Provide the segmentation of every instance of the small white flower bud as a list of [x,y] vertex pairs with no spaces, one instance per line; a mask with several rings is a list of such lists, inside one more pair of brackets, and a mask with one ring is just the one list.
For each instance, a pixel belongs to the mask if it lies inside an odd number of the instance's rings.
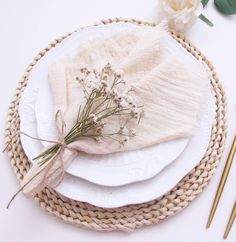
[[124,75],[124,71],[122,70],[117,70],[115,71],[117,78],[122,78]]

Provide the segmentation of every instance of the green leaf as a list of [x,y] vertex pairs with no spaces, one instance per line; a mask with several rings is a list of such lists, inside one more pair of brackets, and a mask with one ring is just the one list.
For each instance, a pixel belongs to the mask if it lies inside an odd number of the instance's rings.
[[208,26],[213,27],[214,25],[209,19],[202,14],[200,16],[199,14],[199,19],[200,19],[208,25]]
[[203,6],[204,7],[208,4],[209,0],[203,0],[201,1]]
[[222,13],[226,15],[229,15],[236,14],[236,0],[214,0],[215,5],[218,10]]

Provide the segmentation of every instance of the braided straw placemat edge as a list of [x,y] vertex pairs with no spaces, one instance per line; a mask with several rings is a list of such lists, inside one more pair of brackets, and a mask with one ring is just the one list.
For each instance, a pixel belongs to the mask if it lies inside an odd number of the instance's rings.
[[[131,205],[113,209],[107,209],[96,207],[86,203],[64,198],[58,194],[51,188],[46,188],[41,192],[35,196],[34,200],[46,211],[60,218],[66,222],[77,225],[84,228],[100,231],[108,231],[117,230],[130,232],[145,225],[156,224],[180,211],[188,205],[208,184],[215,171],[224,149],[227,130],[226,113],[226,99],[224,91],[217,77],[213,66],[200,51],[181,34],[171,31],[172,37],[197,59],[203,63],[211,78],[211,85],[216,107],[216,114],[212,129],[211,139],[207,150],[204,156],[197,166],[184,177],[173,189],[163,196],[150,202],[136,205]],[[5,139],[6,143],[10,142],[8,149],[8,155],[10,159],[11,165],[18,180],[22,180],[24,176],[30,167],[30,163],[25,155],[21,144],[19,135],[16,135],[20,128],[20,121],[18,111],[19,102],[22,94],[27,84],[28,78],[32,69],[44,55],[71,34],[70,33],[55,40],[39,53],[28,67],[19,83],[9,109],[5,134]],[[141,21],[116,18],[103,21],[96,25],[108,24],[116,22],[131,23],[138,25],[155,26],[155,24]]]

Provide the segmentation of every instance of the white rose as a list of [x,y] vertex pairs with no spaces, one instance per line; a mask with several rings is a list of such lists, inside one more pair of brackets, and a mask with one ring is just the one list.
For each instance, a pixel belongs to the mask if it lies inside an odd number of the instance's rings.
[[178,31],[183,32],[194,24],[201,13],[203,9],[203,4],[202,6],[201,0],[159,0],[159,17],[162,18],[166,18],[168,22],[169,27]]

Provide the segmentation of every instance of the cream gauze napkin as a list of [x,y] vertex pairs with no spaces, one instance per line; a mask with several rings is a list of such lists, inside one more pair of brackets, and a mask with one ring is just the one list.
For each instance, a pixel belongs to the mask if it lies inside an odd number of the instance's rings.
[[[80,105],[84,103],[84,96],[81,86],[75,81],[80,72],[80,69],[84,67],[100,70],[109,62],[116,69],[122,69],[124,72],[124,78],[129,86],[134,88],[132,95],[136,103],[144,106],[145,114],[137,128],[137,136],[130,139],[126,145],[121,147],[119,143],[110,139],[102,139],[101,143],[88,138],[84,138],[74,142],[72,146],[79,151],[95,154],[105,154],[116,152],[139,149],[175,139],[191,136],[198,123],[198,119],[204,98],[205,90],[207,89],[209,82],[208,76],[202,65],[193,59],[189,58],[189,61],[183,60],[175,53],[167,54],[169,33],[162,24],[156,27],[148,27],[139,31],[128,29],[116,31],[108,31],[100,37],[92,38],[85,43],[81,43],[75,57],[70,57],[66,56],[49,66],[49,77],[54,103],[55,114],[58,110],[61,110],[66,126],[68,132],[75,123],[78,111]],[[56,161],[52,167],[46,169],[47,165],[39,167],[36,163],[31,169],[24,179],[23,185],[32,178],[39,169],[43,169],[47,170],[47,175],[43,172],[33,180],[30,185],[26,186],[24,190],[25,194],[31,196],[36,193],[39,189],[46,185],[53,186],[61,175],[62,171],[60,162]],[[79,153],[66,149],[63,155],[63,161],[65,168]],[[106,126],[106,130],[117,130],[119,126],[119,120],[112,120]]]

